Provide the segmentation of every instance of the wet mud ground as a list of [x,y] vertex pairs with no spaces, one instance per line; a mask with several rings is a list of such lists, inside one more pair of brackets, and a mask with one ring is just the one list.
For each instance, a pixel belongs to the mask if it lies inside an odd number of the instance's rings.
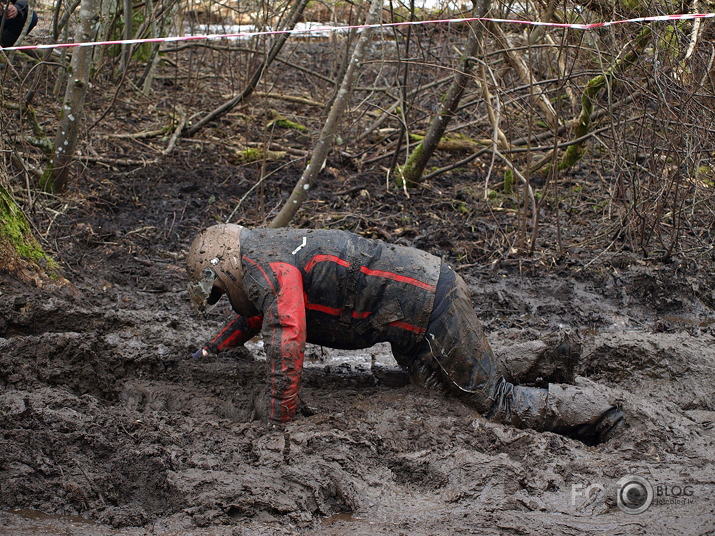
[[[563,329],[578,333],[584,345],[576,382],[599,382],[619,393],[628,426],[606,444],[590,447],[569,438],[493,424],[449,396],[409,385],[384,346],[361,352],[341,352],[312,346],[307,350],[300,418],[283,428],[268,428],[252,421],[252,399],[264,380],[261,340],[221,356],[195,361],[189,354],[220,327],[230,313],[225,306],[203,319],[191,311],[186,295],[183,254],[195,232],[229,211],[240,192],[227,191],[229,181],[196,187],[210,172],[202,177],[177,178],[175,172],[156,170],[154,186],[144,186],[130,173],[109,173],[75,194],[69,209],[55,218],[50,236],[67,275],[78,289],[51,293],[2,281],[0,301],[0,535],[102,535],[441,534],[688,534],[715,534],[715,288],[711,263],[658,264],[631,257],[575,253],[568,263],[548,269],[519,270],[518,265],[478,263],[460,269],[473,291],[474,303],[496,352],[506,354]],[[627,474],[645,477],[654,487],[654,503],[646,512],[632,516],[617,508],[614,485]],[[451,244],[470,240],[447,221],[430,222],[428,232],[406,240],[449,258]],[[321,225],[321,219],[304,216],[298,223]],[[419,195],[413,195],[410,209],[420,214]],[[206,203],[207,189],[220,202]]]

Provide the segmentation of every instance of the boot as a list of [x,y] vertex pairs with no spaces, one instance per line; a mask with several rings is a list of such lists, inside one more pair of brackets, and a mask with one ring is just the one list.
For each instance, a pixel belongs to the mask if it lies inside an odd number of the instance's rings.
[[623,422],[623,412],[609,400],[607,393],[596,385],[586,387],[579,387],[563,384],[550,384],[548,390],[549,394],[545,414],[545,430],[551,431],[577,439],[589,445],[595,445],[605,441],[612,437]]
[[540,431],[549,431],[577,439],[589,445],[595,445],[610,438],[623,419],[623,412],[609,402],[603,393],[598,393],[595,389],[583,388],[560,384],[550,384],[547,389],[514,385],[503,380],[496,388],[493,405],[487,416],[491,420],[524,428],[530,428]]

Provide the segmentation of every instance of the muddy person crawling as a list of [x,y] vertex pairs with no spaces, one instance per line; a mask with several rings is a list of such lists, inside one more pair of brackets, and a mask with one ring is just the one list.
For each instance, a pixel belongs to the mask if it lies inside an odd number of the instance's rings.
[[[372,240],[341,230],[248,229],[231,223],[207,228],[194,239],[187,256],[190,298],[199,311],[208,311],[225,293],[237,315],[217,336],[194,354],[197,358],[238,346],[261,332],[267,356],[268,392],[256,405],[257,417],[273,424],[291,421],[297,412],[305,342],[340,349],[365,349],[379,342],[389,342],[396,360],[418,385],[445,389],[492,421],[562,434],[593,445],[608,439],[622,421],[624,415],[604,389],[577,387],[563,383],[551,383],[545,388],[521,385],[519,370],[533,370],[531,366],[512,367],[508,361],[495,358],[471,303],[466,282],[439,258],[420,250]],[[569,360],[575,350],[566,343],[542,355]]]

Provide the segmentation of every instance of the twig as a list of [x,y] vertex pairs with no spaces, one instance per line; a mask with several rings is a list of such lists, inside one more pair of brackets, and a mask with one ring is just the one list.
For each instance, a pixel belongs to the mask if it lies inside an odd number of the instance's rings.
[[270,142],[266,147],[266,144],[259,142],[245,142],[246,147],[266,148],[272,151],[282,151],[295,156],[300,157],[305,157],[308,155],[308,151],[303,150],[291,147],[282,146],[274,142]]
[[145,167],[150,165],[154,165],[158,163],[158,158],[147,160],[141,160],[127,159],[104,157],[98,156],[78,155],[76,158],[81,161],[90,162],[114,166],[136,166]]
[[[248,99],[255,90],[269,66],[279,54],[289,36],[289,32],[276,36],[268,53],[257,68],[252,74],[248,82],[241,93],[235,97],[225,102],[213,110],[203,116],[200,120],[186,128],[185,136],[193,136],[206,125],[234,109],[238,104]],[[293,6],[283,29],[290,30],[294,28],[302,14],[309,0],[299,0]]]
[[[367,50],[368,41],[372,32],[367,28],[360,37],[349,59],[348,65],[339,89],[330,108],[328,116],[310,155],[309,163],[280,211],[270,223],[268,227],[277,228],[286,226],[301,206],[314,182],[324,167],[335,137],[339,123],[349,103],[351,90]],[[365,24],[373,24],[380,19],[382,0],[371,0],[370,10]]]
[[325,104],[320,102],[312,100],[306,97],[284,94],[268,92],[263,92],[255,91],[254,94],[255,96],[270,99],[283,100],[283,101],[306,105],[316,107],[323,108]]
[[166,132],[167,128],[162,128],[160,129],[150,130],[133,133],[103,133],[96,135],[100,138],[130,139],[146,139],[156,137],[162,135]]
[[232,212],[226,220],[226,223],[230,223],[233,217],[243,203],[249,195],[267,179],[272,175],[278,172],[284,168],[293,164],[301,160],[303,158],[297,158],[280,166],[274,170],[264,176],[251,187],[241,198]]
[[[444,173],[463,166],[490,151],[492,147],[486,147],[473,154],[457,162],[436,170],[425,176],[424,180],[429,180]],[[608,125],[590,132],[582,137],[557,144],[555,149],[562,149],[584,141],[601,133],[612,128]],[[550,151],[554,150],[554,145],[546,145],[548,146],[524,147],[513,147],[510,149],[503,149],[504,153],[511,154],[527,152]],[[529,168],[533,172],[543,166],[548,160],[548,158],[542,158]],[[520,145],[527,141],[519,139]],[[545,133],[546,137],[550,136],[553,133]],[[550,159],[551,154],[547,153]]]
[[182,106],[178,106],[179,120],[176,128],[167,146],[162,154],[165,156],[172,152],[175,146],[177,140],[184,128],[186,124],[186,112]]
[[710,45],[711,51],[711,55],[708,64],[707,68],[706,68],[698,86],[698,87],[702,88],[705,84],[705,80],[712,74],[713,65],[715,61],[715,48],[712,44]]
[[[393,113],[400,107],[401,100],[398,98],[389,108],[385,109],[381,115],[368,127],[364,130],[362,134],[355,139],[354,144],[359,145],[363,140],[369,136],[383,124],[388,118],[393,117]],[[409,99],[419,93],[431,88],[448,82],[452,79],[452,75],[450,75],[427,84],[419,86],[408,94]]]

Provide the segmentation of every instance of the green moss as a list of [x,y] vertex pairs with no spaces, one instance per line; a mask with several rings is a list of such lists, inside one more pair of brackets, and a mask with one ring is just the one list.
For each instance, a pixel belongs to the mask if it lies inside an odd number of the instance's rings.
[[53,193],[57,190],[56,186],[54,182],[53,171],[54,168],[50,165],[51,166],[47,166],[39,180],[39,184],[42,191],[46,192]]
[[[485,145],[490,144],[490,140],[482,141],[471,138],[463,134],[457,133],[453,133],[446,136],[443,136],[438,143],[437,150],[457,151],[475,150]],[[410,139],[415,142],[420,143],[424,141],[425,135],[410,133]]]
[[43,249],[33,236],[29,225],[22,212],[14,201],[9,191],[0,185],[0,234],[22,258],[42,265],[47,268],[56,269],[58,265]]
[[621,0],[621,3],[623,6],[625,8],[632,11],[640,10],[642,6],[641,4],[642,4],[640,0]]
[[275,127],[296,130],[303,132],[309,130],[306,126],[290,120],[281,115],[275,110],[269,110],[265,113],[271,120],[267,124],[267,128]]
[[593,208],[594,212],[598,213],[602,213],[608,206],[610,202],[610,200],[606,199],[602,200],[595,204]]
[[278,118],[268,123],[267,127],[275,126],[280,128],[296,130],[303,132],[309,129],[303,125],[285,118]]
[[267,160],[279,160],[285,157],[287,153],[284,151],[274,151],[270,150],[266,151],[259,148],[247,148],[240,151],[236,151],[230,161],[234,164],[244,164],[254,162],[261,161],[265,158]]
[[414,177],[417,173],[416,163],[423,152],[423,145],[421,143],[416,146],[405,164],[396,168],[395,179],[397,186],[401,188],[405,186],[405,184],[409,187],[414,187],[419,177]]
[[53,147],[53,141],[46,137],[28,137],[27,141],[31,145],[40,149],[47,155],[51,154]]
[[511,195],[513,192],[514,178],[514,174],[512,169],[509,168],[505,170],[504,177],[504,186],[503,190],[505,195]]
[[700,181],[702,185],[708,188],[715,187],[715,169],[708,165],[701,165],[696,168],[695,173],[695,177]]
[[[602,89],[623,73],[636,62],[640,55],[647,45],[652,34],[652,26],[646,26],[640,30],[630,50],[625,56],[621,57],[603,73],[589,80],[581,96],[582,109],[576,121],[574,129],[574,139],[578,139],[588,134],[591,124],[591,117],[594,107],[593,101],[597,98]],[[569,146],[559,164],[558,169],[563,170],[570,168],[584,155],[584,140]]]
[[[153,47],[153,43],[140,43],[135,46],[133,53],[132,58],[140,62],[145,63],[151,58]],[[132,29],[134,32],[144,24],[146,18],[144,8],[133,8],[132,15]],[[110,37],[114,40],[120,40],[124,38],[124,14],[119,16],[118,21],[114,27]],[[118,57],[122,51],[122,45],[111,45],[109,48],[109,55],[113,57]],[[135,35],[135,38],[144,37]]]
[[238,161],[244,163],[257,161],[263,159],[263,150],[256,148],[247,148],[237,154]]

